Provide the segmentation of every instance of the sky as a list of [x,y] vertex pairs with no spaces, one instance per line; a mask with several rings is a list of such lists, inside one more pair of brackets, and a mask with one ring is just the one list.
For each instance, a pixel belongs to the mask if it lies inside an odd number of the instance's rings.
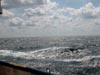
[[40,36],[38,37],[51,36],[73,36],[90,35],[100,35],[100,0],[2,0],[3,15],[0,15],[0,37],[35,37]]

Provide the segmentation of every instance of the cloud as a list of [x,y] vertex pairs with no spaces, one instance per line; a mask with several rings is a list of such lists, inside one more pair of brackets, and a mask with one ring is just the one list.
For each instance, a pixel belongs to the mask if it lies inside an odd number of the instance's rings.
[[31,8],[25,9],[25,12],[27,12],[23,15],[32,16],[39,16],[48,14],[53,11],[50,10],[46,7],[36,7],[38,8],[33,9],[35,8]]
[[67,8],[59,9],[58,12],[64,14],[69,14],[70,15],[79,17],[87,19],[100,18],[100,7],[96,7],[90,2],[84,6],[79,8],[80,9],[71,8]]
[[4,8],[3,13],[4,14],[0,15],[0,19],[7,19],[14,16],[14,13],[8,10],[5,10]]
[[[49,2],[48,4],[34,8],[29,8],[25,9],[24,16],[28,16],[28,17],[24,19],[24,18],[19,17],[15,18],[9,20],[10,24],[10,25],[17,26],[15,25],[21,26],[25,26],[40,27],[45,27],[58,28],[62,26],[64,29],[64,27],[66,28],[67,26],[72,29],[74,28],[78,28],[76,27],[80,28],[81,26],[81,23],[83,23],[82,25],[84,26],[85,24],[85,26],[89,23],[87,22],[86,21],[87,18],[89,20],[94,19],[92,20],[93,22],[91,23],[95,22],[93,20],[96,19],[100,18],[100,7],[96,7],[90,2],[84,6],[79,8],[80,9],[70,8],[68,7],[64,8],[60,8],[60,10],[57,6],[57,3],[53,2]],[[81,22],[77,22],[80,20],[81,20]],[[81,28],[85,28],[87,27],[83,27]],[[98,20],[99,21],[98,19],[96,22],[96,24]],[[90,25],[92,24],[88,24]],[[78,26],[79,24],[80,26]],[[89,27],[91,26],[87,26]],[[49,7],[50,6],[52,7]]]
[[34,21],[30,19],[31,20],[27,19],[23,19],[25,18],[23,17],[27,15],[32,15],[30,16],[36,15],[34,16],[41,15],[46,15],[48,11],[48,14],[51,10],[52,12],[52,8],[56,7],[57,3],[56,5],[56,2],[52,2],[49,0],[3,0],[2,3],[3,6],[7,8],[13,8],[28,5],[32,5],[30,4],[34,5],[35,4],[36,6],[35,9],[33,5],[32,7],[34,8],[29,8],[25,9],[25,14],[23,10],[24,16],[23,16],[22,17],[22,12],[20,16],[18,16],[17,17],[16,12],[13,11],[9,9],[10,10],[4,9],[3,11],[3,15],[0,17],[3,21],[3,17],[5,20],[4,21],[8,23],[10,27],[12,26],[13,27],[17,27],[30,26],[34,26],[38,24],[34,23]]
[[24,20],[18,17],[13,18],[9,19],[10,26],[21,26],[24,21],[22,21]]
[[53,9],[57,7],[59,5],[55,2],[50,2],[50,0],[47,0],[47,3],[41,6],[39,6],[35,8],[31,8],[25,9],[25,11],[24,15],[27,16],[25,15],[32,16],[36,16],[47,15],[53,13]]
[[[54,22],[53,21],[52,14],[56,12],[54,12],[54,8],[55,8],[59,5],[55,2],[51,2],[50,0],[43,0],[47,2],[43,2],[46,3],[40,6],[35,7],[37,8],[32,7],[34,8],[25,8],[24,11],[25,9],[23,16],[21,17],[15,17],[11,18],[7,21],[9,21],[9,26],[14,27],[27,27],[25,26],[30,27],[35,27],[39,26],[40,27],[42,23],[43,25],[41,26],[45,25],[43,26],[50,25]],[[24,16],[27,16],[27,18],[24,18]]]
[[7,9],[12,8],[14,8],[24,6],[34,6],[41,5],[47,3],[47,0],[2,0],[2,7]]
[[[7,25],[9,29],[13,28],[11,29],[15,30],[15,28],[17,33],[21,32],[25,34],[27,34],[32,33],[29,35],[50,35],[48,34],[53,35],[69,35],[88,34],[86,35],[90,34],[95,33],[97,32],[93,30],[100,30],[99,27],[97,29],[97,27],[100,23],[100,7],[98,7],[94,6],[94,4],[90,2],[83,6],[79,8],[75,8],[69,7],[59,8],[58,4],[55,2],[50,1],[52,0],[31,0],[38,3],[39,5],[38,4],[34,9],[34,6],[26,7],[25,6],[24,10],[23,10],[16,12],[18,10],[13,9],[7,10],[3,10],[6,12],[3,15],[2,20],[4,16],[5,18],[5,22],[4,20],[5,25]],[[21,1],[22,5],[29,4],[27,3],[31,4],[31,2],[28,2],[24,0],[19,0],[17,1]],[[21,6],[21,4],[18,5]],[[99,34],[99,33],[100,32],[96,33]],[[40,5],[41,4],[42,2],[42,5]],[[17,15],[15,14],[18,13]],[[1,24],[3,23],[2,21]],[[29,28],[31,29],[28,29]]]
[[88,0],[91,2],[96,6],[100,6],[100,0]]

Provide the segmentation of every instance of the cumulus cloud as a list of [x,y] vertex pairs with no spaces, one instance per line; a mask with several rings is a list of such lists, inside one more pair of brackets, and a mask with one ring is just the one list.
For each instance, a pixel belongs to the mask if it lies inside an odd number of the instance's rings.
[[[52,2],[49,0],[3,0],[2,3],[2,5],[6,7],[7,8],[8,8],[12,7],[10,8],[14,7],[12,8],[26,5],[32,5],[30,4],[34,5],[35,4],[36,6],[35,9],[33,5],[32,7],[34,8],[29,8],[25,9],[25,13],[23,12],[25,17],[27,15],[32,15],[30,16],[37,15],[46,15],[48,13],[52,12],[52,8],[56,7],[57,5],[57,3],[56,2]],[[1,17],[2,20],[4,17],[5,21],[8,21],[9,22],[9,26],[17,27],[22,26],[34,26],[38,24],[34,23],[34,22],[32,19],[31,21],[32,18],[29,19],[31,20],[27,19],[21,18],[24,16],[19,16],[21,17],[15,15],[14,13],[16,13],[10,10],[4,9],[3,11],[3,15]],[[36,18],[35,19],[38,21]]]
[[[44,3],[46,3],[42,5],[35,8],[34,7],[32,8],[28,8],[24,9],[25,11],[22,17],[17,17],[11,18],[7,21],[9,21],[9,26],[16,27],[21,27],[30,26],[28,27],[32,26],[30,27],[38,26],[40,26],[38,27],[45,25],[44,26],[48,25],[52,25],[52,24],[54,20],[52,14],[56,13],[54,12],[54,8],[55,8],[59,5],[55,2],[51,2],[50,0],[43,0]],[[29,16],[26,18],[21,18],[25,16]],[[43,25],[41,25],[42,23]]]
[[[3,10],[8,13],[3,14],[3,16],[8,17],[7,20],[7,25],[9,25],[9,27],[13,28],[17,28],[21,27],[21,29],[20,30],[18,28],[18,32],[23,29],[30,27],[30,30],[26,31],[28,30],[24,31],[28,33],[29,31],[31,32],[35,32],[39,35],[38,33],[42,33],[46,34],[51,33],[53,34],[54,33],[65,35],[66,34],[77,34],[75,35],[80,34],[92,34],[92,32],[95,32],[91,30],[97,29],[99,29],[95,27],[95,26],[100,24],[100,7],[97,7],[92,4],[94,3],[89,2],[89,3],[79,8],[75,8],[69,7],[59,8],[57,3],[55,2],[50,1],[52,0],[32,0],[28,1],[24,0],[20,0],[16,1],[14,0],[13,1],[17,2],[15,4],[19,2],[21,3],[17,4],[18,6],[30,4],[34,4],[32,3],[35,2],[40,5],[37,5],[34,9],[34,6],[29,8],[30,7],[25,7],[23,12],[23,9],[20,13],[20,11],[16,12],[20,14],[16,15],[15,9],[13,12],[13,9],[12,9],[8,11],[9,10]],[[3,5],[6,5],[11,6],[6,3]],[[10,5],[16,7],[16,5],[12,4],[14,5]],[[11,0],[8,1],[11,3],[10,1],[11,1]],[[15,15],[14,13],[15,11]]]
[[[40,26],[44,27],[42,26],[51,27],[58,27],[58,28],[62,26],[66,26],[65,27],[69,26],[71,28],[77,28],[77,27],[79,28],[78,24],[79,25],[80,25],[81,28],[81,23],[85,23],[83,24],[86,25],[89,23],[87,21],[87,23],[85,22],[87,18],[88,20],[92,19],[94,19],[92,20],[100,18],[100,7],[96,7],[91,3],[90,2],[84,6],[79,8],[80,9],[70,8],[68,7],[60,9],[57,8],[57,4],[54,2],[48,2],[48,4],[45,4],[45,5],[34,8],[29,8],[25,9],[24,17],[25,16],[29,15],[28,16],[27,19],[24,19],[19,17],[11,19],[8,21],[12,24],[9,25],[15,25],[16,27],[16,25],[20,26],[18,25],[23,26],[37,26],[42,27]],[[80,20],[82,20],[80,24],[78,21]],[[98,23],[97,21],[100,21],[98,20],[96,21],[96,25]],[[90,25],[92,24],[88,24]],[[89,27],[91,26],[87,26]],[[84,28],[83,26],[82,28]],[[50,6],[52,7],[49,7]],[[42,24],[44,25],[41,25]]]
[[11,26],[21,26],[24,21],[22,21],[24,20],[18,17],[16,17],[14,18],[9,19],[9,22]]
[[25,9],[25,12],[27,12],[23,15],[33,16],[37,16],[38,15],[39,16],[48,14],[53,11],[50,10],[46,7],[36,7],[38,8],[33,9],[35,8],[31,8]]
[[50,0],[47,0],[46,4],[45,4],[41,6],[39,6],[35,8],[31,8],[25,9],[25,11],[24,15],[32,16],[37,15],[35,16],[47,15],[53,13],[53,9],[57,7],[59,5],[55,2],[50,2]]
[[64,14],[70,14],[70,15],[79,17],[87,19],[89,18],[90,19],[96,18],[100,18],[100,7],[96,7],[90,2],[84,6],[79,8],[80,9],[71,8],[67,8],[59,9],[58,12]]
[[96,6],[100,6],[100,1],[98,0],[88,0],[91,2]]

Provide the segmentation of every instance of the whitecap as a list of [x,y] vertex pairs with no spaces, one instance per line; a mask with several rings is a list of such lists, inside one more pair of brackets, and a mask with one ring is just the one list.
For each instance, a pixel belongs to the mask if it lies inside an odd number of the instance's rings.
[[38,59],[51,59],[55,60],[58,59],[56,60],[61,59],[66,59],[75,58],[73,59],[78,58],[80,58],[86,56],[92,52],[86,49],[82,50],[79,49],[79,51],[78,49],[76,53],[76,51],[72,52],[69,50],[69,47],[49,47],[51,48],[47,48],[33,51],[29,51],[23,52],[19,51],[7,50],[0,50],[0,55],[4,56],[8,56],[17,57],[29,59],[35,59],[33,58]]

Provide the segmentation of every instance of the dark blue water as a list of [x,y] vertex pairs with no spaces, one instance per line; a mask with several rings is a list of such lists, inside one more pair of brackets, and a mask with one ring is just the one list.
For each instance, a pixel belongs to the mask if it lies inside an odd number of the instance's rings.
[[75,37],[43,37],[39,38],[41,37],[19,38],[0,38],[0,60],[8,62],[12,62],[28,66],[29,67],[35,68],[44,71],[46,71],[46,68],[49,68],[51,72],[55,74],[56,75],[99,75],[100,73],[100,36],[79,36]]

